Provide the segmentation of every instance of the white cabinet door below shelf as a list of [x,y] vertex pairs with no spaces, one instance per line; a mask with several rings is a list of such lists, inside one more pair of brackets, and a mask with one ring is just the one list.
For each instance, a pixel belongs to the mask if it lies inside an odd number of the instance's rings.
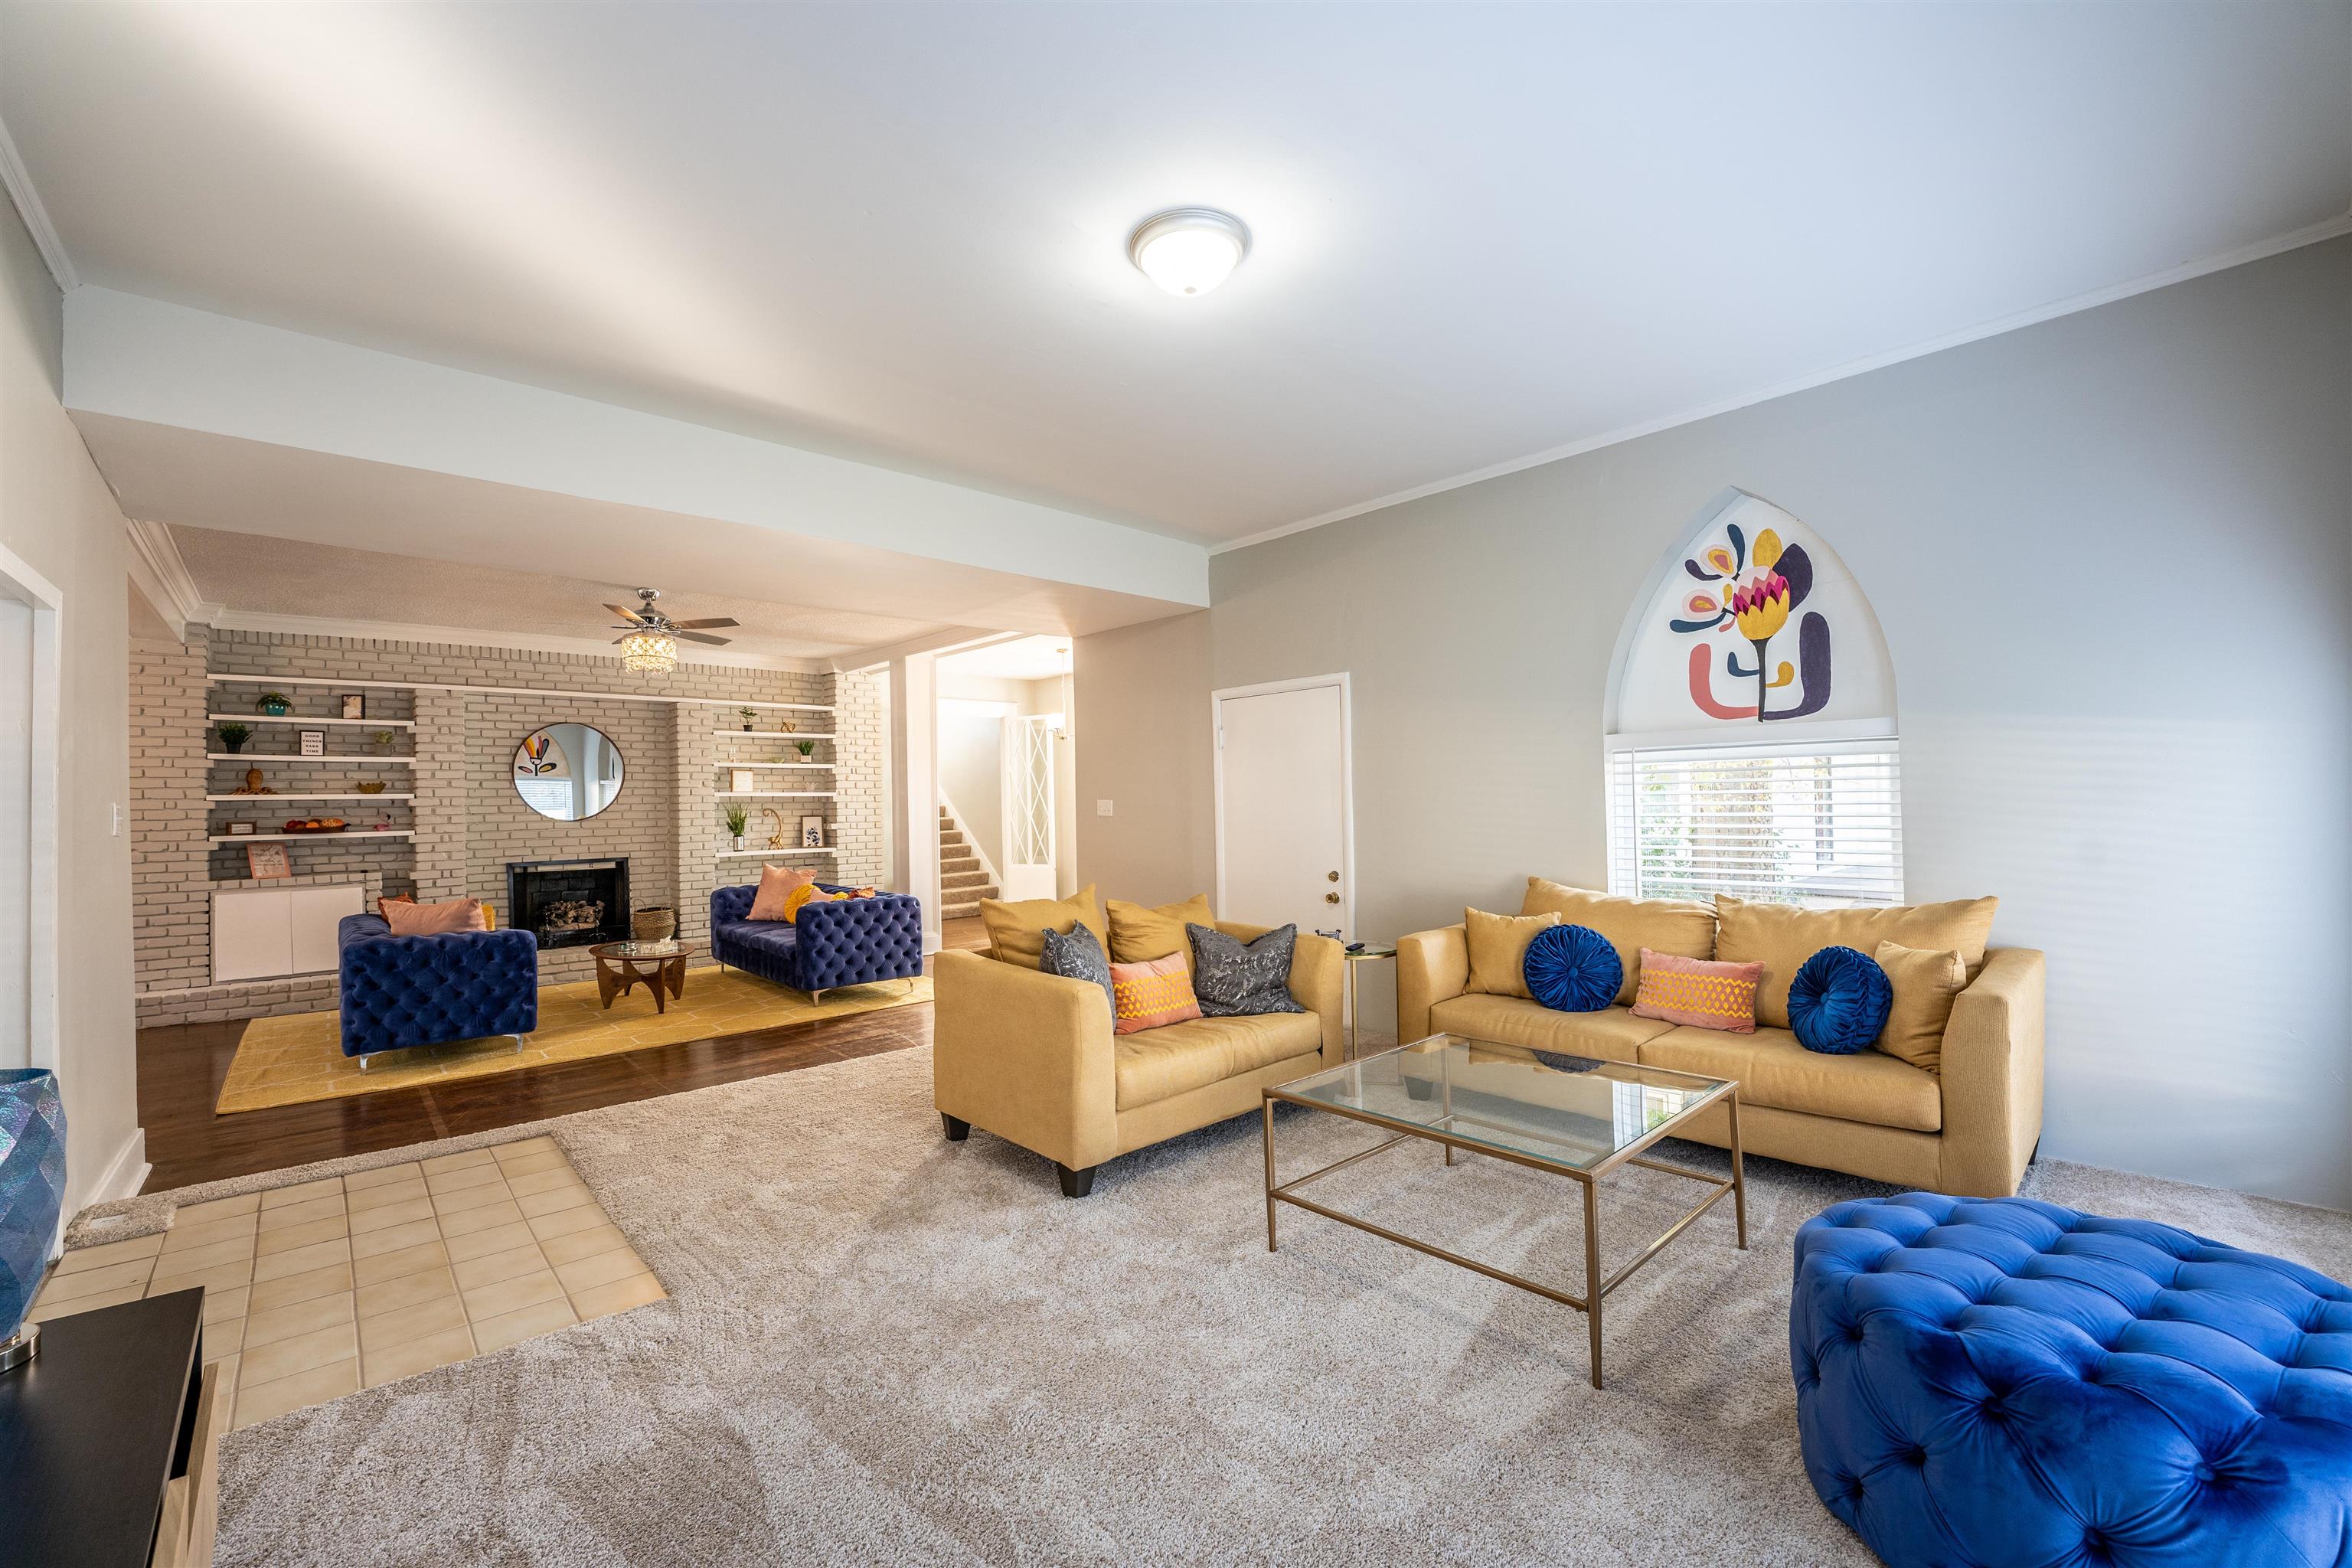
[[215,984],[287,974],[292,971],[292,946],[289,900],[285,889],[224,890],[214,894],[213,926],[213,977]]
[[298,888],[285,890],[289,905],[291,973],[310,973],[334,970],[338,964],[340,920],[362,911],[362,888],[353,885]]

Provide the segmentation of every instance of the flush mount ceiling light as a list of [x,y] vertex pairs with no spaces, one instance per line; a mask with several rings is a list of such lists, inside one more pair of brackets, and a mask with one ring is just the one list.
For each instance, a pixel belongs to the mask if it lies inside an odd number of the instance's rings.
[[1233,216],[1207,208],[1184,208],[1165,212],[1148,219],[1132,233],[1128,250],[1133,263],[1163,289],[1179,296],[1195,296],[1211,291],[1226,279],[1247,253],[1250,237],[1245,226]]

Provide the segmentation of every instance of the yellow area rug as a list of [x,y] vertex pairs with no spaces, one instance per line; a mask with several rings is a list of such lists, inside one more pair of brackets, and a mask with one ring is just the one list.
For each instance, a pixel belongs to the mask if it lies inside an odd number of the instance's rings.
[[683,995],[659,1015],[643,984],[603,1009],[594,979],[540,988],[538,1029],[524,1037],[520,1052],[509,1037],[380,1053],[367,1070],[341,1052],[339,1015],[332,1011],[257,1019],[247,1024],[215,1108],[222,1114],[514,1071],[547,1063],[569,1061],[924,1003],[933,994],[929,976],[835,989],[813,1006],[804,994],[735,971],[708,966],[688,970]]

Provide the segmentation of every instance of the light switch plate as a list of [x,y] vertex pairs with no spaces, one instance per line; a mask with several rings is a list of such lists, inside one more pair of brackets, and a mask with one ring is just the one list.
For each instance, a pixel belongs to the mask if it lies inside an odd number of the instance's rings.
[[1109,799],[1098,798],[1096,804],[1096,811],[1097,816],[1103,817],[1108,817],[1113,816],[1113,801]]

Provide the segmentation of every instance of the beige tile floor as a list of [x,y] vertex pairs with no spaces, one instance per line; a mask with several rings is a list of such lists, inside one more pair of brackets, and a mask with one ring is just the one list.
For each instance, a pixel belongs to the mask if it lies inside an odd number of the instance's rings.
[[179,1208],[168,1232],[68,1252],[28,1314],[36,1321],[193,1287],[205,1288],[205,1356],[235,1390],[228,1419],[238,1426],[480,1354],[552,1330],[665,1298],[664,1289],[595,1201],[552,1140],[545,1137]]

